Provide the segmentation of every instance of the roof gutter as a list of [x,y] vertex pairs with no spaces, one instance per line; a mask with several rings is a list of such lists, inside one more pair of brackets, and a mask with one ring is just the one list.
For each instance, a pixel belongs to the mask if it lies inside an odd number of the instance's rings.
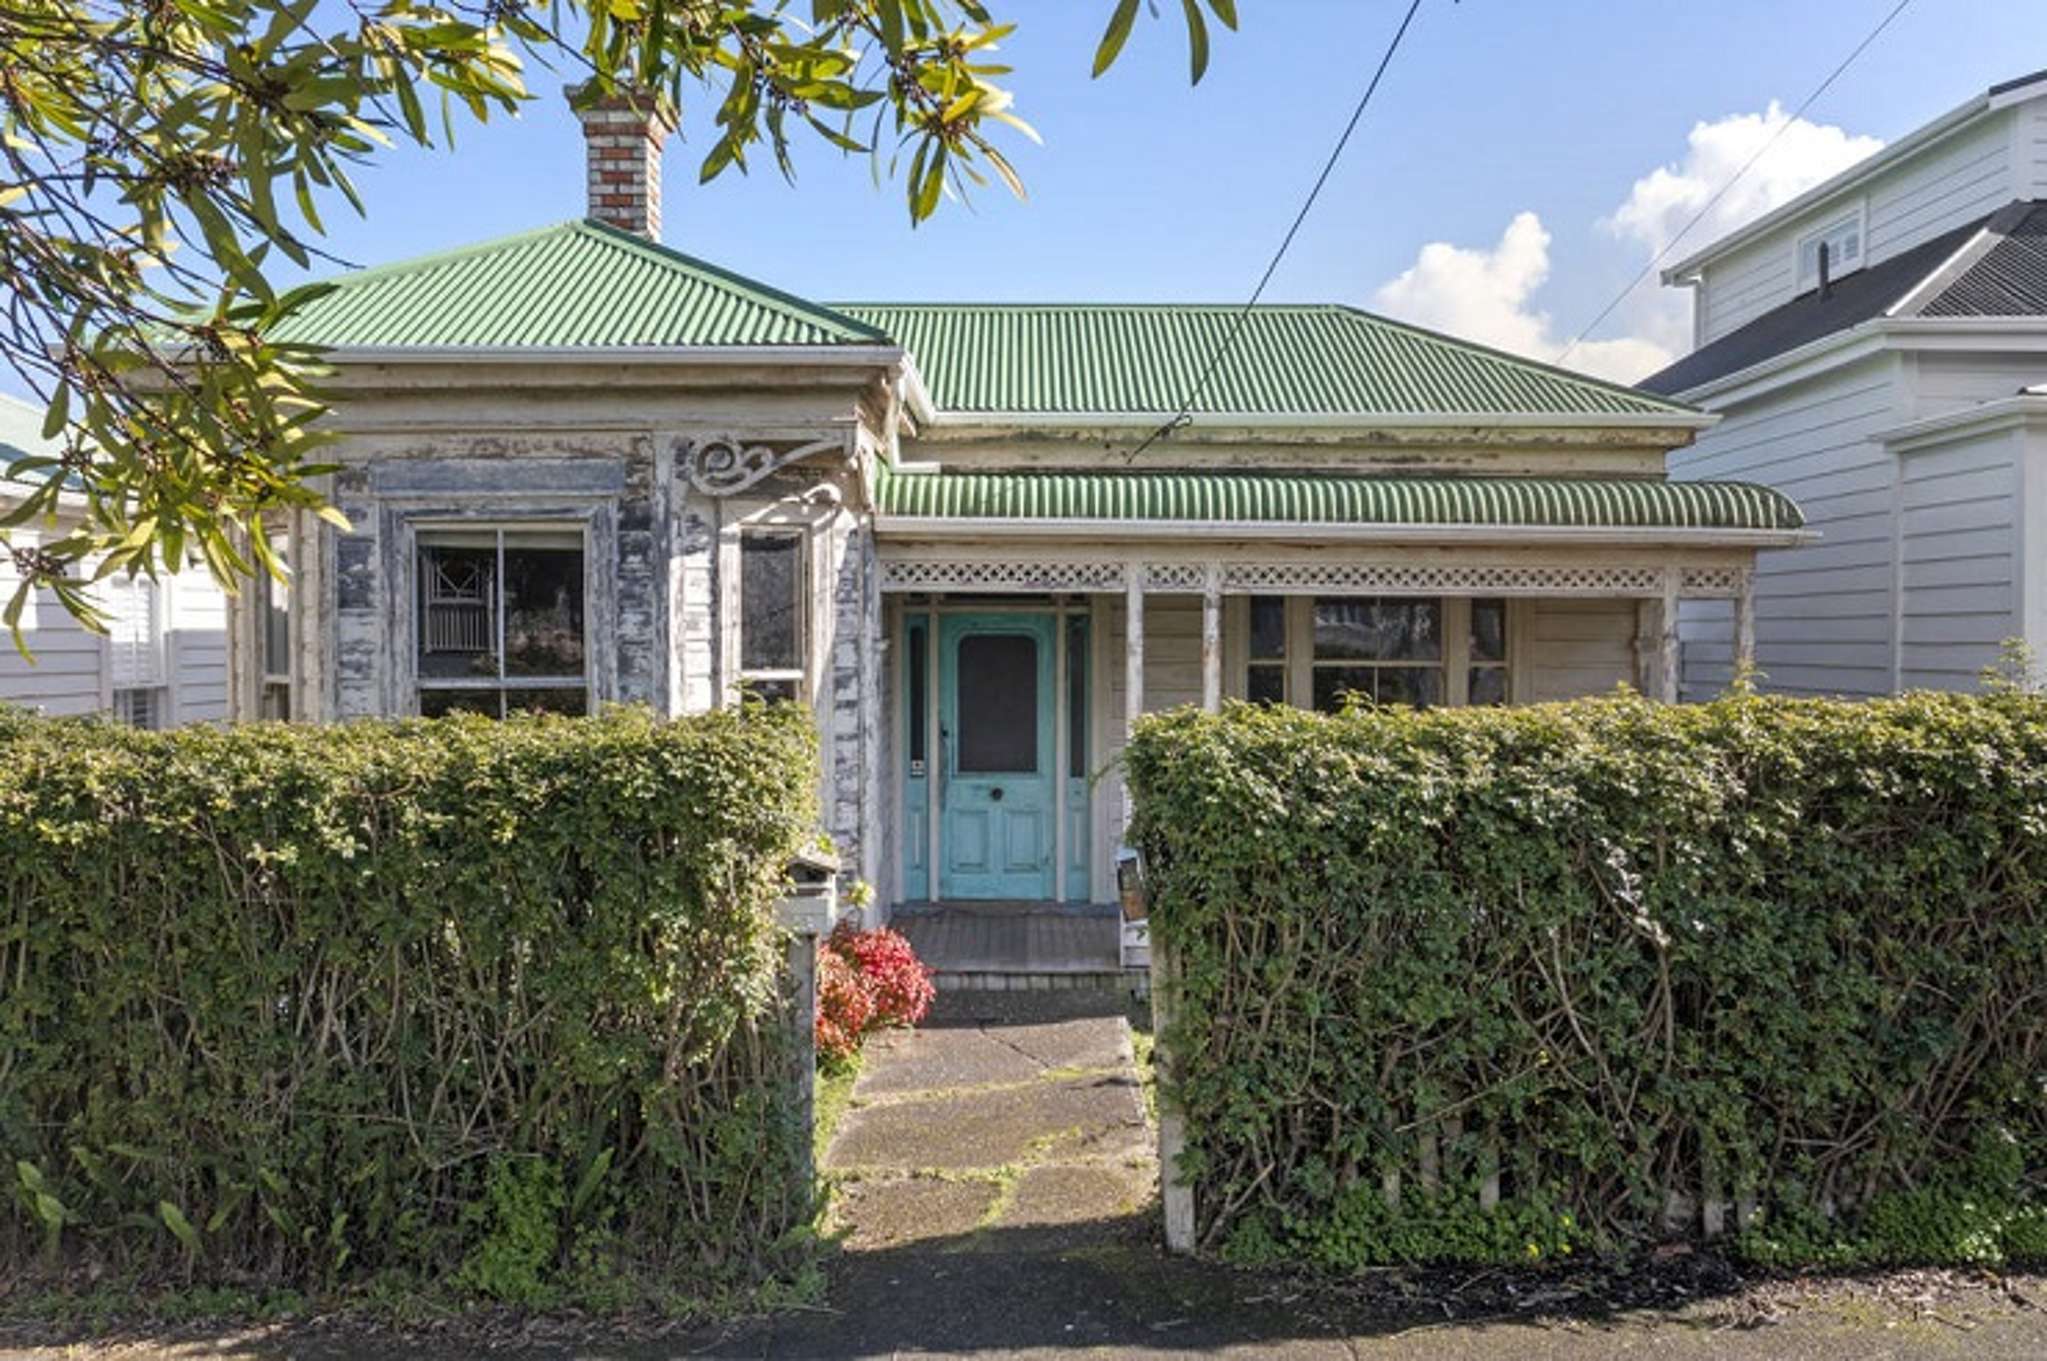
[[[1188,416],[1186,428],[1219,431],[1271,429],[1308,429],[1367,433],[1389,429],[1479,430],[1674,429],[1705,430],[1721,419],[1716,413],[1673,409],[1666,413],[1600,413],[1566,414],[1513,413],[1277,413],[1231,412],[1201,413]],[[1177,419],[1172,412],[978,412],[942,411],[928,423],[936,430],[994,428],[1151,431]]]
[[1751,529],[1702,527],[1518,526],[1421,523],[1231,522],[1175,520],[912,516],[877,514],[873,527],[878,537],[901,539],[968,538],[1179,541],[1225,534],[1230,541],[1300,541],[1357,543],[1534,544],[1731,547],[1791,547],[1818,541],[1819,533],[1808,529]]
[[[1771,379],[1793,381],[1806,376],[1793,372],[1859,347],[1873,353],[1890,343],[1903,350],[1965,350],[1988,346],[2004,350],[2021,349],[2026,353],[2047,352],[2047,320],[2039,317],[1939,317],[1902,316],[1872,318],[1680,392],[1683,400],[1696,403],[1708,401]],[[1867,356],[1841,354],[1835,365]],[[2029,339],[2036,343],[2018,348],[2013,341]]]
[[464,346],[334,346],[317,350],[317,358],[334,364],[383,364],[387,365],[467,363],[556,365],[580,362],[830,367],[834,366],[895,365],[905,360],[905,351],[898,345],[849,344],[845,345],[663,346],[468,347]]
[[2029,389],[2013,395],[1911,422],[1874,433],[1871,438],[1899,453],[1908,453],[1920,448],[1949,443],[1959,438],[2030,425],[2047,424],[2047,393]]

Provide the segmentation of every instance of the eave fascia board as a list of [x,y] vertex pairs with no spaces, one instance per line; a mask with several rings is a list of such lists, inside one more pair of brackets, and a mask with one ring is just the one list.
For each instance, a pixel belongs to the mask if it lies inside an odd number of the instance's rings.
[[1365,544],[1544,545],[1782,548],[1816,542],[1820,536],[1815,530],[1555,526],[1448,525],[1424,523],[1217,522],[1213,521],[911,516],[878,514],[873,522],[877,537],[904,540],[977,540],[1186,541],[1191,537],[1226,536],[1229,541]]
[[[1519,430],[1573,433],[1587,430],[1708,429],[1720,420],[1716,413],[1673,410],[1667,413],[1610,413],[1567,417],[1534,413],[1395,413],[1368,416],[1349,413],[1204,413],[1191,416],[1174,437],[1189,430],[1221,436],[1272,429],[1302,429],[1367,436],[1382,430]],[[980,429],[995,432],[1016,429],[1065,431],[1080,435],[1101,430],[1152,431],[1177,418],[1171,412],[941,412],[929,424],[933,431],[961,432]]]
[[523,347],[407,346],[403,347],[337,346],[315,350],[315,359],[331,365],[486,364],[513,365],[557,365],[577,363],[637,363],[674,365],[858,367],[899,365],[906,357],[900,345],[848,345],[798,346],[581,346]]
[[1968,351],[1993,348],[2007,351],[2016,348],[2047,353],[2047,319],[2032,317],[2006,318],[1971,318],[1879,317],[1836,332],[1675,395],[1691,404],[1725,399],[1735,394],[1747,399],[1858,360],[1886,349],[1920,351]]
[[1910,422],[1874,433],[1872,438],[1890,448],[1894,453],[1903,454],[1969,437],[2008,429],[2047,424],[2047,394],[2022,393]]
[[[1866,322],[1826,336],[1676,394],[1683,401],[1701,404],[1759,385],[1766,390],[1811,377],[1809,370],[1833,368],[1884,348],[1875,322]],[[1744,397],[1756,394],[1742,391]]]
[[929,427],[940,418],[913,355],[905,351],[901,360],[901,369],[905,402],[910,414],[919,427]]
[[1711,242],[1665,268],[1659,273],[1661,282],[1667,286],[1699,273],[1714,259],[1750,243],[1800,217],[1829,198],[1909,158],[1936,141],[1977,120],[2039,95],[2039,89],[2023,86],[1994,98],[1987,93],[1978,95],[1751,222]]

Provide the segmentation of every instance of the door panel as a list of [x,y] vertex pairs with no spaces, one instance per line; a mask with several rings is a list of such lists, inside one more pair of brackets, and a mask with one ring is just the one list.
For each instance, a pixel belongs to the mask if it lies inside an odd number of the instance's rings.
[[941,896],[962,899],[1047,899],[1052,897],[1053,729],[1053,616],[1041,614],[975,613],[940,617],[942,772],[941,805]]

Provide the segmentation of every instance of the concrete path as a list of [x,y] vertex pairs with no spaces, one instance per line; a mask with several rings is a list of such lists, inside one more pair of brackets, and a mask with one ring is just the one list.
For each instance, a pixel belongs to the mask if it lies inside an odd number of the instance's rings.
[[1167,1257],[1158,1243],[1155,1156],[1121,999],[1107,994],[1053,993],[945,993],[926,1027],[870,1044],[865,1070],[826,1160],[841,1189],[835,1208],[845,1251],[834,1269],[829,1309],[754,1321],[662,1353],[732,1357],[1186,1357],[1194,1354],[1279,1361],[1409,1357],[1503,1361],[1587,1361],[1612,1357],[1749,1361],[1838,1361],[1947,1355],[1983,1361],[2047,1357],[2047,1311],[2010,1305],[1992,1292],[1918,1316],[1852,1293],[1837,1304],[1769,1310],[1700,1295],[1665,1309],[1575,1320],[1540,1319],[1535,1304],[1452,1324],[1421,1285],[1390,1286],[1389,1276],[1357,1293]]

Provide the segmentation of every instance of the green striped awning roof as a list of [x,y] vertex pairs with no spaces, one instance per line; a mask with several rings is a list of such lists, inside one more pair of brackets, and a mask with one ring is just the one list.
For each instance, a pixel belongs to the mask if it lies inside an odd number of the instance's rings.
[[1797,505],[1775,489],[1747,483],[1613,478],[1523,477],[1395,477],[1217,472],[1030,472],[905,474],[885,471],[880,481],[879,508],[884,515],[909,518],[1012,520],[1150,521],[1230,524],[1396,525],[1749,530],[1797,530],[1805,523]]
[[[1321,304],[1242,306],[1193,304],[870,304],[837,304],[835,309],[884,331],[910,351],[937,410],[961,414],[1169,415],[1199,386],[1191,414],[1342,418],[1546,416],[1597,424],[1604,418],[1686,421],[1699,413],[1676,402],[1341,305]],[[1201,377],[1216,354],[1222,355],[1203,386]]]
[[882,345],[889,339],[865,323],[602,223],[582,220],[343,276],[333,291],[307,304],[272,332],[276,341],[344,348],[399,349]]

